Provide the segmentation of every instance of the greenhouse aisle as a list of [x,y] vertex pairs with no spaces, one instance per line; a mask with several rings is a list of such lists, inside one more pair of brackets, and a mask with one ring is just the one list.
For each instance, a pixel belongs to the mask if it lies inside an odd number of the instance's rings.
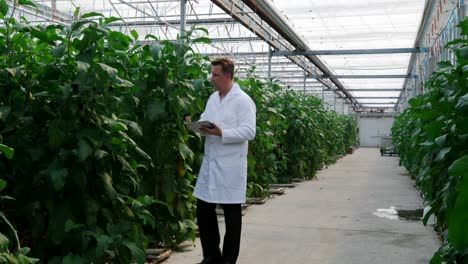
[[[426,227],[419,221],[402,220],[391,214],[392,208],[411,210],[422,208],[422,201],[410,178],[406,174],[404,169],[398,166],[398,157],[380,157],[379,148],[360,148],[353,154],[340,159],[337,163],[318,173],[318,181],[301,182],[297,187],[287,190],[286,194],[269,200],[263,205],[249,206],[243,220],[243,229],[241,251],[238,264],[266,264],[357,263],[428,263],[433,254],[439,248],[439,242],[436,234],[430,226]],[[198,238],[194,247],[190,246],[183,252],[175,252],[165,264],[197,264],[202,258]],[[378,208],[380,213],[389,213],[387,217],[377,216]],[[224,222],[220,219],[220,226],[223,231]]]

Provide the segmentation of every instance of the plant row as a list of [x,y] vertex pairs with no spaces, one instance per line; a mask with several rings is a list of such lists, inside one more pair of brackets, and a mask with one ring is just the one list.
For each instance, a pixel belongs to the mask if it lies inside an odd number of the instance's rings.
[[446,47],[451,49],[456,58],[456,63],[446,62],[441,62],[437,71],[433,73],[425,85],[427,92],[409,101],[410,107],[397,117],[392,130],[394,146],[401,157],[401,162],[407,169],[419,187],[424,199],[431,209],[424,217],[425,225],[432,214],[436,216],[436,228],[441,234],[443,244],[433,257],[430,263],[468,263],[468,230],[466,226],[468,222],[468,60],[468,18],[460,23],[462,38],[448,43]]
[[249,148],[248,165],[249,196],[262,197],[268,194],[267,190],[271,183],[289,183],[296,179],[312,179],[323,166],[334,162],[350,148],[356,145],[356,121],[351,115],[340,115],[333,111],[326,111],[323,101],[313,96],[307,96],[292,90],[285,90],[276,82],[266,82],[253,74],[249,74],[247,79],[239,82],[245,91],[250,95],[257,105],[257,132],[255,140],[250,143]]
[[[178,42],[171,42],[148,35],[144,44],[134,30],[130,36],[110,30],[106,25],[120,19],[95,13],[80,15],[78,8],[70,25],[35,26],[13,18],[15,6],[9,8],[5,0],[0,0],[0,18],[5,25],[0,30],[0,190],[4,194],[0,198],[0,259],[15,263],[34,263],[38,259],[45,263],[103,263],[112,260],[117,263],[144,262],[146,247],[173,247],[195,235],[193,185],[203,157],[203,140],[199,135],[188,133],[183,117],[191,114],[196,120],[213,90],[208,84],[209,60],[192,50],[193,43],[210,43],[206,37],[192,38],[192,31],[208,32],[196,27]],[[355,142],[355,123],[353,119],[324,111],[321,100],[284,90],[275,83],[266,83],[253,76],[240,83],[254,100],[258,109],[258,133],[249,150],[249,177],[251,193],[254,187],[265,188],[272,182],[289,181],[294,177],[309,178],[325,164],[333,161]],[[32,4],[28,1],[22,0],[20,4]]]

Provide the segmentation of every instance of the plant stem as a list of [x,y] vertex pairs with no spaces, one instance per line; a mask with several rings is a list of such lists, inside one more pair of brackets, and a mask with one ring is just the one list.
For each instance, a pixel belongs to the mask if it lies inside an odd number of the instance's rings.
[[13,226],[11,224],[4,214],[5,213],[0,212],[0,217],[7,225],[10,229],[12,233],[14,236],[14,238],[16,246],[14,250],[14,254],[15,253],[19,252],[20,248],[20,244],[19,239],[17,233],[17,232]]

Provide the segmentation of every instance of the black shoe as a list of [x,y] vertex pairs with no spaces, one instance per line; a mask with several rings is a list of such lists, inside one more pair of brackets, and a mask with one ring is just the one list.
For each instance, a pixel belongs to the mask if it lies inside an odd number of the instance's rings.
[[206,258],[202,260],[203,261],[198,264],[221,264],[223,263],[221,258],[220,257],[216,258],[210,257],[208,258]]

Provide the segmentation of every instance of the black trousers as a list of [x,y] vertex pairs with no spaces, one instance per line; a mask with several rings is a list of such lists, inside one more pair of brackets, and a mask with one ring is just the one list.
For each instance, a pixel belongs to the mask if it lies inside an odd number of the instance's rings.
[[220,237],[216,213],[215,211],[217,204],[210,203],[197,199],[197,218],[204,259],[213,258],[215,259],[220,258],[231,263],[236,263],[239,254],[241,235],[242,219],[241,204],[220,204],[224,212],[226,231],[223,242],[223,249],[221,254],[219,244],[220,246]]

